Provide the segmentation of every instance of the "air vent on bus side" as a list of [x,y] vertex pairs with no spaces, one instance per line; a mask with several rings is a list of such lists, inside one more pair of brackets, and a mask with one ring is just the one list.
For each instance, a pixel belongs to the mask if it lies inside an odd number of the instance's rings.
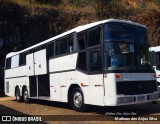
[[6,93],[9,93],[9,81],[7,81],[6,84]]

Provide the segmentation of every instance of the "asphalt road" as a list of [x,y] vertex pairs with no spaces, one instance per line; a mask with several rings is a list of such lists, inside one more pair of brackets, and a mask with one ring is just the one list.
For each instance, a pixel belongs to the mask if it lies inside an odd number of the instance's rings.
[[[160,123],[160,121],[156,121],[156,118],[160,120],[160,99],[158,103],[158,104],[147,103],[143,104],[133,105],[128,106],[110,107],[106,107],[90,106],[88,110],[85,112],[78,112],[74,111],[70,105],[64,103],[54,102],[39,100],[33,100],[28,104],[24,103],[20,103],[14,100],[14,97],[2,97],[4,98],[0,98],[0,116],[10,116],[12,117],[12,121],[16,121],[16,119],[20,119],[17,117],[21,117],[21,119],[16,123],[18,123],[23,120],[23,124],[25,122],[25,118],[28,122],[28,120],[33,121],[37,120],[38,122],[35,123],[88,123],[98,123],[96,122],[103,123],[111,123],[109,124],[116,123],[122,124],[126,123],[128,124],[128,122],[133,123],[143,123],[141,122],[156,124]],[[138,119],[134,121],[133,122],[134,119]],[[129,121],[126,119],[130,119]]]

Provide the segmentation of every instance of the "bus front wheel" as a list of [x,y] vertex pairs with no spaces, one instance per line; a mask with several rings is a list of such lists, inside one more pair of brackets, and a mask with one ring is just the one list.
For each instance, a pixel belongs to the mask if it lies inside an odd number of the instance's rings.
[[25,103],[29,103],[29,98],[28,91],[27,87],[25,87],[23,93],[23,99]]
[[15,93],[16,99],[19,103],[20,102],[22,101],[22,96],[20,94],[20,89],[18,88],[16,88],[16,95]]
[[77,88],[73,89],[71,96],[71,104],[73,108],[77,111],[81,111],[81,112],[86,110],[86,105],[84,103],[84,97],[81,89],[80,88]]

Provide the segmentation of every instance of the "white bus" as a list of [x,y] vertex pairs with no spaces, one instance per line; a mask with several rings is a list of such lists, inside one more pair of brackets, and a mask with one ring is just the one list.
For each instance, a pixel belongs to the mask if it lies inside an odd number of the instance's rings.
[[160,94],[160,46],[156,46],[158,47],[150,47],[149,50],[151,53],[152,57],[152,61],[151,62],[154,69],[156,73],[157,83],[157,88]]
[[154,71],[150,68],[149,62],[148,51],[149,45],[147,33],[147,28],[143,25],[129,21],[110,19],[97,22],[78,27],[30,47],[18,52],[10,53],[6,56],[5,77],[5,94],[9,96],[16,96],[17,101],[22,101],[27,102],[31,99],[38,99],[63,102],[70,103],[76,111],[84,111],[87,105],[108,106],[115,106],[135,104],[154,101],[158,100],[158,92],[156,86],[156,80]]

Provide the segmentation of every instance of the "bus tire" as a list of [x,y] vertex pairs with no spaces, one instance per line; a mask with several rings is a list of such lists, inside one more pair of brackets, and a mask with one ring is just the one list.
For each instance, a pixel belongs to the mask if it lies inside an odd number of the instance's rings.
[[81,112],[86,110],[86,105],[84,103],[84,97],[81,89],[80,88],[77,88],[73,89],[73,90],[71,94],[71,104],[73,108],[77,111]]
[[22,96],[20,94],[20,89],[18,88],[16,88],[16,94],[15,92],[16,100],[16,101],[21,102],[22,100]]
[[23,99],[25,103],[29,103],[29,98],[28,91],[27,87],[25,87],[23,93]]

